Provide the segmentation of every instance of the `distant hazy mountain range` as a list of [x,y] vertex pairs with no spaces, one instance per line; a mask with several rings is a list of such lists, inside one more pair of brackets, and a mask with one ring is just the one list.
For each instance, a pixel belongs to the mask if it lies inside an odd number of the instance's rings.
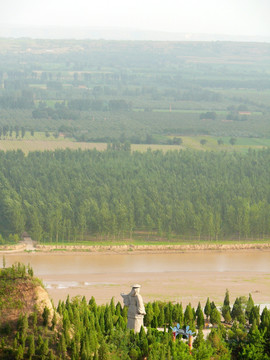
[[18,26],[14,27],[10,26],[4,26],[0,25],[0,37],[17,38],[24,37],[46,39],[44,38],[55,39],[93,39],[116,40],[135,40],[171,41],[235,41],[258,42],[270,42],[270,37],[256,36],[226,35],[222,34],[207,34],[185,33],[178,33],[155,31],[146,31],[134,29],[112,28],[71,27],[38,27]]

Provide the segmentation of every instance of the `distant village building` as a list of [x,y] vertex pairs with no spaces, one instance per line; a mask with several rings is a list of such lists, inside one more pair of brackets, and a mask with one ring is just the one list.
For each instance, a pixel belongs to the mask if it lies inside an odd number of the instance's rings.
[[247,111],[239,111],[239,113],[238,111],[239,115],[251,115],[251,112]]
[[25,238],[30,238],[30,235],[25,231],[24,231],[21,236],[21,237],[24,241]]

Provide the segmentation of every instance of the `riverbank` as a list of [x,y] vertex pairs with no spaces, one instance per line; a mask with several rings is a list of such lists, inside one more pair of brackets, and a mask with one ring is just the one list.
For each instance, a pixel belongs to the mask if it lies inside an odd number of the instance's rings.
[[101,253],[110,254],[125,254],[156,253],[160,253],[200,251],[211,251],[248,250],[270,250],[270,242],[231,243],[226,244],[213,242],[215,243],[188,244],[148,245],[135,245],[131,244],[123,245],[63,245],[60,244],[56,245],[47,245],[37,244],[29,250],[29,244],[22,243],[17,245],[8,245],[0,247],[0,252],[8,252],[33,251],[45,253],[48,252],[66,253],[75,252]]
[[20,244],[13,245],[9,244],[5,245],[1,245],[0,248],[0,253],[4,253],[23,252],[26,250],[26,245],[23,243],[18,243]]

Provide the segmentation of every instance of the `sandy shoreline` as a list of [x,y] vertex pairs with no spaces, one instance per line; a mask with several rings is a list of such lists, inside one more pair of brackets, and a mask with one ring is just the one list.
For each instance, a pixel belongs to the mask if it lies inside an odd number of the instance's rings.
[[[157,300],[162,301],[182,302],[185,307],[189,303],[196,307],[199,301],[204,305],[208,297],[218,305],[222,304],[226,290],[229,289],[231,301],[240,296],[248,296],[250,292],[256,304],[265,304],[270,303],[270,273],[226,272],[191,272],[187,273],[179,272],[167,272],[165,273],[124,273],[102,274],[81,275],[79,280],[77,275],[47,276],[40,276],[47,287],[47,291],[56,305],[60,299],[64,301],[69,293],[70,297],[79,296],[85,296],[88,301],[93,295],[98,304],[104,304],[109,302],[112,297],[115,297],[115,301],[122,301],[120,293],[126,293],[130,291],[130,286],[134,283],[140,283],[142,287],[141,292],[145,302]],[[62,283],[61,287],[53,286],[56,284]]]
[[80,251],[84,252],[85,251],[92,253],[100,253],[100,252],[108,254],[112,253],[116,254],[127,253],[131,254],[133,253],[137,254],[142,253],[154,253],[185,252],[189,251],[220,250],[226,251],[231,250],[252,250],[256,249],[265,250],[270,250],[270,243],[263,243],[237,244],[209,244],[191,245],[193,244],[185,245],[172,245],[174,244],[166,245],[123,245],[101,246],[97,245],[91,246],[78,245],[76,246],[63,246],[37,245],[37,251],[56,251],[58,252],[62,250],[64,252],[76,251],[76,252]]
[[51,253],[64,254],[73,252],[77,254],[79,253],[100,254],[100,253],[107,254],[122,254],[159,253],[172,253],[179,252],[202,251],[217,251],[254,250],[270,250],[270,243],[254,243],[256,242],[248,243],[235,243],[221,244],[212,242],[214,244],[184,244],[176,245],[172,244],[168,245],[134,245],[130,244],[124,245],[110,245],[108,246],[100,245],[44,245],[38,244],[28,249],[28,244],[22,243],[15,245],[8,245],[0,246],[0,253],[6,253],[32,251],[38,253]]

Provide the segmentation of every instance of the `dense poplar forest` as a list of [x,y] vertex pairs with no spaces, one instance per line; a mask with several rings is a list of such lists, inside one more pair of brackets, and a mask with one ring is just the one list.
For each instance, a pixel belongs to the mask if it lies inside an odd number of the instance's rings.
[[[113,298],[109,304],[98,306],[93,297],[88,301],[83,297],[67,298],[65,302],[60,301],[52,314],[46,305],[42,313],[37,310],[33,312],[21,314],[17,320],[7,322],[1,315],[1,311],[7,307],[11,310],[19,306],[21,300],[13,299],[13,304],[0,302],[0,332],[1,336],[0,353],[0,359],[20,360],[27,359],[45,359],[56,360],[60,359],[85,360],[175,360],[179,359],[214,360],[270,360],[270,311],[265,307],[260,314],[260,307],[255,305],[250,294],[248,299],[243,296],[236,298],[233,304],[230,303],[229,291],[227,289],[223,304],[220,309],[208,298],[205,305],[198,304],[197,309],[193,308],[190,304],[184,309],[181,303],[166,303],[158,301],[146,304],[146,314],[144,320],[145,328],[141,327],[141,331],[135,335],[133,330],[127,330],[127,307],[123,307],[121,303],[115,303]],[[33,270],[17,263],[10,268],[2,268],[0,274],[0,284],[1,300],[8,295],[4,290],[9,288],[9,292],[13,292],[14,284],[23,283],[29,287],[38,280],[33,277]],[[187,339],[179,335],[173,340],[172,328],[177,324],[184,329],[188,326],[195,332],[192,351],[187,344]],[[207,335],[203,331],[210,324],[214,325]]]
[[103,152],[92,150],[83,151],[59,150],[52,152],[32,152],[27,156],[21,151],[0,152],[0,232],[5,240],[14,239],[14,234],[21,235],[25,230],[38,242],[59,242],[80,241],[90,239],[109,239],[132,238],[138,232],[155,235],[155,237],[208,239],[212,240],[226,238],[264,238],[270,235],[270,196],[269,189],[270,167],[270,150],[249,151],[245,154],[221,152],[170,151],[166,153],[148,150],[146,153],[130,152],[129,143],[116,148],[108,143],[108,149]]

